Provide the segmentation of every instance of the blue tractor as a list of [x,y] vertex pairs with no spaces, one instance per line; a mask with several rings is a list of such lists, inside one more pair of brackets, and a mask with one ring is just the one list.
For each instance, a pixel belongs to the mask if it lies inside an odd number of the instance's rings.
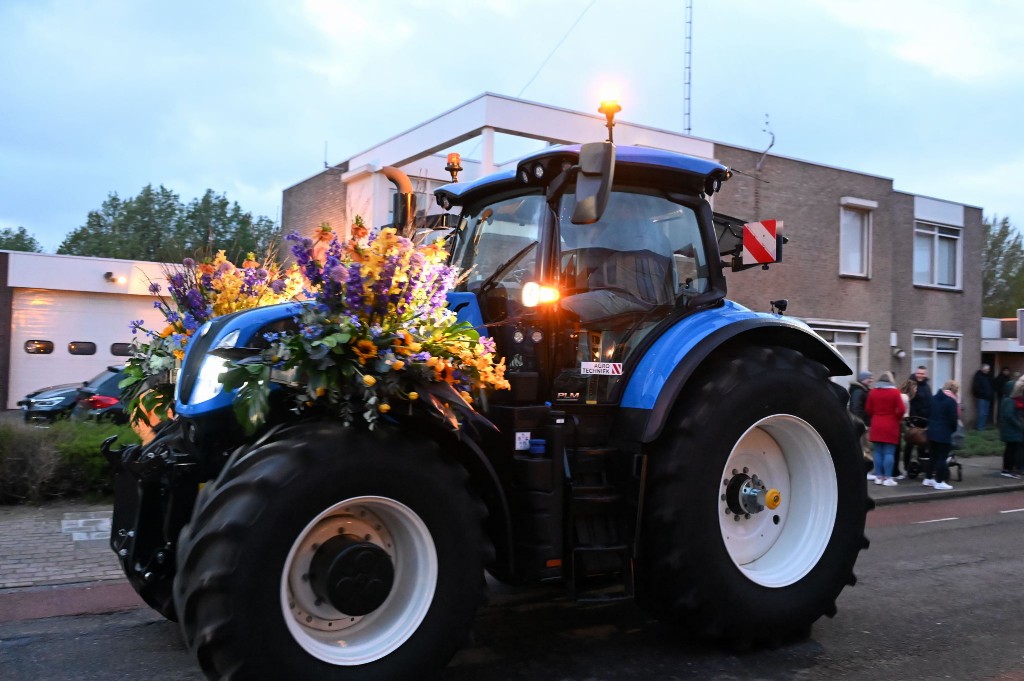
[[653,149],[615,146],[610,142],[547,148],[520,161],[514,170],[438,189],[437,201],[455,217],[448,241],[452,262],[467,273],[448,305],[492,338],[506,361],[511,389],[477,399],[478,411],[498,427],[448,430],[410,414],[395,414],[372,431],[294,414],[282,398],[301,377],[282,377],[267,425],[252,437],[239,428],[218,378],[228,361],[265,347],[264,334],[292,325],[297,303],[217,317],[191,342],[178,379],[176,417],[149,445],[108,452],[118,471],[112,545],[134,587],[158,611],[179,622],[186,641],[209,678],[421,679],[439,675],[466,638],[486,588],[485,575],[515,586],[560,581],[578,602],[631,599],[688,635],[741,646],[778,644],[807,634],[818,617],[834,615],[840,590],[853,583],[869,505],[858,436],[846,409],[846,392],[829,378],[850,373],[842,358],[803,323],[782,315],[785,301],[773,301],[773,314],[753,312],[726,299],[725,269],[743,269],[743,221],[713,213],[709,200],[731,173],[716,162]]

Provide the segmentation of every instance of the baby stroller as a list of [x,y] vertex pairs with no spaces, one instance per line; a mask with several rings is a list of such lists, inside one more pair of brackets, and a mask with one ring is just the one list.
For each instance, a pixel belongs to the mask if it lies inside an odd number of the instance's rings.
[[[928,418],[913,416],[904,418],[903,441],[905,447],[914,446],[915,457],[906,464],[906,476],[911,479],[916,479],[921,472],[927,469],[930,462],[930,453],[927,448],[928,444],[927,434]],[[957,482],[962,480],[962,464],[956,459],[956,452],[963,447],[964,437],[962,424],[952,436],[951,450],[947,460],[951,477],[955,468]]]

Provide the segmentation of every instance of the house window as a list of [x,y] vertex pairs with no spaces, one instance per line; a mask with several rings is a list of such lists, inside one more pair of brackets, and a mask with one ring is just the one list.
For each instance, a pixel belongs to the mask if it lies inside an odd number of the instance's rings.
[[839,352],[853,373],[849,376],[838,376],[833,379],[838,384],[848,387],[850,382],[855,379],[858,372],[867,368],[867,326],[862,324],[823,321],[807,320],[808,325],[821,337]]
[[938,391],[946,381],[957,378],[960,374],[960,338],[959,334],[936,332],[915,332],[913,340],[913,364],[911,372],[919,366],[923,366],[928,369],[932,391]]
[[914,249],[914,285],[960,289],[961,257],[961,228],[922,222],[915,222]]
[[840,275],[870,277],[871,226],[871,210],[877,207],[877,202],[849,197],[843,197],[840,202]]

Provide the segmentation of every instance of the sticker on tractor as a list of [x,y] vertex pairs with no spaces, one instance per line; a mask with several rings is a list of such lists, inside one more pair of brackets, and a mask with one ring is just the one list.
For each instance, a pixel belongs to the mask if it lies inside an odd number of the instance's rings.
[[581,362],[581,375],[622,375],[622,363],[596,362]]
[[777,253],[778,239],[781,235],[784,222],[777,220],[766,220],[758,222],[743,224],[742,243],[742,263],[745,265],[764,264],[776,262],[778,258]]

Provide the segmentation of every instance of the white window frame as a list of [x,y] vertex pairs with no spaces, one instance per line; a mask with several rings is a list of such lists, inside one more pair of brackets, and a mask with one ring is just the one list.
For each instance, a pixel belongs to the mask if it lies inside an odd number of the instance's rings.
[[[860,371],[869,369],[868,362],[868,357],[870,345],[870,325],[864,322],[823,319],[804,319],[808,326],[839,353],[844,356],[839,346],[858,347],[858,366],[851,366],[852,375],[831,377],[833,381],[848,388],[851,381],[855,380]],[[837,344],[826,339],[821,333],[856,333],[860,337],[858,342],[854,343],[845,342]]]
[[[839,252],[839,275],[844,276],[866,278],[871,278],[871,254],[873,239],[873,212],[878,206],[878,202],[870,200],[843,196],[840,201]],[[860,223],[861,232],[860,239],[861,257],[860,270],[850,271],[844,268],[845,261],[843,248],[844,244],[843,232],[845,222],[844,217],[848,214],[855,215],[861,218]]]
[[[945,290],[962,290],[963,274],[963,227],[920,220],[915,220],[914,227],[913,256],[913,284],[917,287],[935,288]],[[955,241],[955,282],[951,285],[937,282],[937,268],[939,245],[943,239]],[[930,281],[917,281],[918,261],[917,241],[919,237],[931,237],[930,260],[929,264]]]
[[[949,378],[961,382],[961,398],[963,394],[962,368],[963,346],[963,333],[943,330],[914,329],[911,345],[911,355],[913,359],[911,372],[916,371],[917,367],[923,364],[928,369],[930,382],[934,391],[940,390],[946,378],[939,382],[935,369],[937,364],[936,360],[937,354],[954,355],[954,373]],[[957,348],[955,352],[944,350],[939,350],[936,346],[938,340],[955,341]],[[928,339],[932,347],[926,354],[921,352],[918,346],[918,339]]]

